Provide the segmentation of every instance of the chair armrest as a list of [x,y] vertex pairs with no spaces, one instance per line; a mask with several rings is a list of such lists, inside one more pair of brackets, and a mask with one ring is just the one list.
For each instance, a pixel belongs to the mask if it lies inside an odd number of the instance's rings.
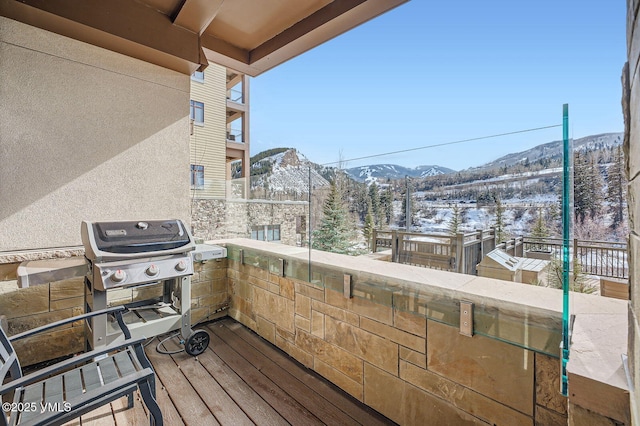
[[[88,352],[86,352],[29,374],[0,386],[0,395],[3,395],[19,387],[28,385],[59,372],[64,371],[71,367],[88,361],[92,359],[108,353],[126,348],[131,347],[135,350],[138,360],[144,368],[148,367],[146,358],[142,344],[146,338],[142,337],[137,339],[127,339],[122,342],[117,342],[107,346]],[[142,354],[145,358],[144,360],[139,360],[142,349]]]
[[25,338],[48,330],[54,328],[67,324],[100,315],[114,313],[121,328],[124,324],[126,331],[122,329],[128,339],[131,334],[127,335],[129,330],[121,319],[121,314],[125,309],[124,305],[91,312],[58,321],[42,326],[8,337],[11,342]]

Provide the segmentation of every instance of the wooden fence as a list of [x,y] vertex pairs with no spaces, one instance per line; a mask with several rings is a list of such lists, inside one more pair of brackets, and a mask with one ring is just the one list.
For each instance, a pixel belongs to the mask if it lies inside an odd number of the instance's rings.
[[[388,231],[374,230],[372,241],[374,252],[391,249],[391,260],[395,262],[467,274],[476,275],[476,266],[486,254],[496,248],[500,248],[512,256],[521,257],[558,257],[562,251],[562,240],[553,238],[519,237],[496,244],[494,228],[487,230],[479,230],[469,233],[459,233],[455,236],[434,234],[426,234],[401,231]],[[596,241],[586,241],[574,239],[571,251],[572,259],[577,259],[585,273],[605,277],[628,279],[627,244]]]

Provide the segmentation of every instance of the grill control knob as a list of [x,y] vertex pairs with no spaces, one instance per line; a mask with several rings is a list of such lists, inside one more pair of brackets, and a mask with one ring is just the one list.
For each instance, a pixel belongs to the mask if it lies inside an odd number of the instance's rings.
[[181,260],[176,264],[175,268],[178,272],[182,272],[186,270],[187,268],[187,262],[186,264],[185,260]]
[[145,270],[146,275],[151,276],[153,276],[158,275],[159,271],[158,265],[152,264]]
[[126,279],[126,275],[125,271],[119,269],[112,273],[111,277],[110,277],[113,282],[119,283],[125,280]]

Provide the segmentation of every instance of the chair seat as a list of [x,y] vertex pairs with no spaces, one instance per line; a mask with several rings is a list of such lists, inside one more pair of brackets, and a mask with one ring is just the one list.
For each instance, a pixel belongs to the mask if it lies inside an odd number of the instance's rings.
[[[130,348],[115,354],[67,372],[49,378],[41,382],[34,383],[23,388],[16,390],[14,398],[14,406],[23,408],[12,424],[27,424],[36,419],[46,418],[55,412],[70,411],[83,404],[94,393],[104,394],[103,387],[118,381],[122,382],[120,386],[115,386],[114,392],[119,390],[116,388],[127,388],[131,386],[131,376],[140,376],[139,372],[143,369],[132,354]],[[134,380],[133,390],[136,387]]]

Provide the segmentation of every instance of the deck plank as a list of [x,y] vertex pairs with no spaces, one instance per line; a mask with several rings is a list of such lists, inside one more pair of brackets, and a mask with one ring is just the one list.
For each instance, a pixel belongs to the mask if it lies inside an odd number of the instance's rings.
[[151,348],[151,350],[147,350],[148,357],[154,365],[156,374],[166,388],[169,389],[169,394],[173,396],[171,399],[182,419],[186,425],[210,425],[214,426],[219,425],[206,405],[170,356],[158,353],[155,348]]
[[270,405],[263,399],[222,360],[221,360],[210,348],[198,357],[203,366],[217,381],[233,399],[242,411],[256,424],[265,424],[277,426],[286,426],[290,424]]
[[[204,367],[201,363],[199,357],[193,357],[183,352],[172,354],[171,357],[194,388],[200,397],[221,425],[240,426],[252,426],[254,424],[238,405],[225,391],[216,380]],[[179,349],[178,345],[171,341],[164,344],[168,351],[172,351]]]
[[111,404],[116,425],[121,426],[127,425],[136,426],[145,426],[149,425],[149,418],[145,410],[144,405],[138,390],[134,394],[134,406],[129,409],[127,405],[129,400],[126,396],[112,402]]
[[393,425],[395,423],[359,401],[339,388],[294,360],[284,352],[277,350],[268,342],[247,328],[230,319],[223,319],[220,323],[231,330],[253,347],[262,352],[281,367],[285,369],[292,375],[312,389],[318,394],[350,416],[360,424],[375,426]]
[[296,425],[302,425],[323,424],[319,419],[290,395],[284,391],[255,367],[233,348],[231,347],[214,332],[212,327],[206,327],[210,331],[211,343],[214,352],[246,382],[253,388],[255,392],[273,407],[283,417],[290,423]]
[[[184,422],[174,405],[169,395],[168,391],[160,379],[156,376],[156,399],[161,410],[164,422],[165,425],[178,426],[184,426]],[[155,346],[150,350],[155,351]]]
[[[257,368],[263,374],[310,411],[325,424],[358,425],[357,421],[328,401],[314,390],[300,381],[288,371],[270,359],[276,351],[272,349],[267,356],[249,344],[228,327],[228,323],[222,323],[223,327],[211,327],[211,329],[230,346],[240,353],[243,357]],[[291,359],[288,364],[293,364]]]

